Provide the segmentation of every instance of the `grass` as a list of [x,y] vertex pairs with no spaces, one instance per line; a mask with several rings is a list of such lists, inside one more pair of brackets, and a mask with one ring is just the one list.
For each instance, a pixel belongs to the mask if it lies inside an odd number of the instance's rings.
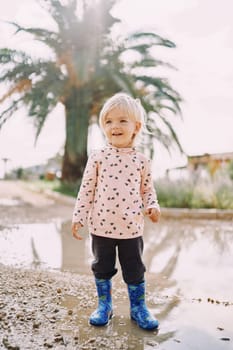
[[61,182],[61,181],[57,179],[52,181],[46,180],[39,180],[28,182],[27,183],[28,186],[34,189],[36,189],[40,191],[50,190],[56,192],[72,197],[76,197],[80,185],[80,181],[79,183],[71,184],[63,182]]

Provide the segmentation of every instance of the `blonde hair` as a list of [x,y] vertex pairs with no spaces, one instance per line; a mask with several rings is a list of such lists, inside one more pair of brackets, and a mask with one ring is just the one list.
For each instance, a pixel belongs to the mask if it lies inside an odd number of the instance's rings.
[[102,130],[104,130],[104,122],[107,116],[113,109],[118,108],[122,110],[128,117],[132,119],[136,122],[140,122],[141,126],[140,129],[136,135],[135,135],[133,144],[139,143],[139,140],[142,132],[145,128],[145,111],[141,103],[140,99],[136,98],[136,99],[133,98],[127,94],[120,92],[122,93],[117,93],[107,100],[103,106],[100,112],[99,119],[99,123]]

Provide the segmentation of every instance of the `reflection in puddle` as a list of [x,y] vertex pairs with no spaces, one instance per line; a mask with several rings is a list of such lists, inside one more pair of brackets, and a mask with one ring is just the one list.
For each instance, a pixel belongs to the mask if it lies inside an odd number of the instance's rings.
[[159,225],[154,229],[148,225],[145,235],[145,259],[149,274],[159,277],[171,286],[171,284],[179,286],[179,289],[188,297],[208,297],[226,299],[231,299],[233,294],[233,288],[228,288],[233,285],[233,226],[231,222],[202,222],[196,221],[189,222],[175,221],[170,221]]
[[52,224],[35,224],[19,225],[3,230],[0,234],[0,263],[8,265],[11,265],[23,267],[42,267],[60,269],[62,264],[62,243],[60,237],[60,225],[51,223]]
[[[90,268],[91,254],[89,246],[89,239],[84,239],[77,243],[70,233],[70,222],[60,223],[62,222],[55,222],[47,223],[25,224],[15,225],[11,227],[0,227],[0,263],[7,265],[22,267],[32,267],[54,269],[58,269],[62,271],[68,271],[77,272],[81,274],[90,273]],[[84,237],[88,235],[83,233]]]

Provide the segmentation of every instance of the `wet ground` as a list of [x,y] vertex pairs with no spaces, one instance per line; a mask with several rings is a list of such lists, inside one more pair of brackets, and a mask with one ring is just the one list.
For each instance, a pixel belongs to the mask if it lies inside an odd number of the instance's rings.
[[156,226],[146,221],[144,259],[147,269],[147,303],[151,311],[160,321],[160,328],[158,332],[144,332],[129,320],[129,304],[125,286],[121,279],[120,269],[113,281],[114,317],[108,327],[96,328],[88,325],[88,317],[96,305],[96,299],[92,276],[90,270],[91,255],[89,238],[84,228],[82,241],[75,241],[70,234],[70,218],[73,206],[49,199],[43,195],[30,192],[17,183],[8,183],[0,181],[0,349],[42,349],[46,348],[65,349],[125,349],[146,350],[155,349],[172,350],[205,349],[218,350],[233,349],[233,221],[163,219]]

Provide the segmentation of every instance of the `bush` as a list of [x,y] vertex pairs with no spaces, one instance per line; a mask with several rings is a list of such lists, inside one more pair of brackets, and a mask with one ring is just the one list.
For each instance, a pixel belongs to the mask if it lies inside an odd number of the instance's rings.
[[70,183],[59,181],[57,181],[57,185],[55,186],[54,186],[53,190],[62,194],[74,197],[76,197],[81,183],[81,180],[75,183]]
[[189,207],[192,208],[214,208],[216,207],[216,203],[214,195],[210,188],[208,188],[201,186],[196,186],[194,189]]
[[160,205],[166,207],[171,207],[184,208],[188,207],[190,202],[191,202],[193,191],[193,185],[190,183],[182,181],[169,181],[165,179],[166,180],[161,180],[156,183],[156,189]]
[[233,180],[233,161],[231,161],[228,165],[227,169],[230,179]]
[[197,181],[189,180],[184,180],[186,179],[172,181],[168,179],[163,179],[156,181],[155,185],[158,198],[160,205],[164,207],[189,208],[208,208],[229,209],[233,209],[233,199],[232,182],[229,177],[225,176],[216,176],[216,178],[212,180],[201,180]]
[[219,183],[215,185],[216,206],[217,208],[224,209],[233,209],[233,199],[232,182],[228,181],[230,182],[224,181],[226,182]]

